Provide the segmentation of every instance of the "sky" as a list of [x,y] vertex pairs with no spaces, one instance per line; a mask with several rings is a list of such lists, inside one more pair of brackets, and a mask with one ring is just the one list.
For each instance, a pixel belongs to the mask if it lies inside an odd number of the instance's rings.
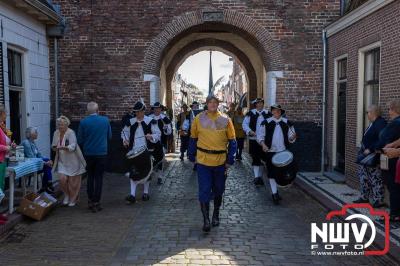
[[[178,72],[186,82],[191,83],[195,85],[200,89],[207,95],[208,94],[209,74],[209,51],[202,51],[189,57],[185,60],[183,64],[179,67]],[[229,56],[221,52],[217,51],[213,51],[212,54],[213,80],[214,82],[222,76],[226,76],[225,77],[224,83],[228,82],[229,76],[232,72],[232,61],[229,61]]]

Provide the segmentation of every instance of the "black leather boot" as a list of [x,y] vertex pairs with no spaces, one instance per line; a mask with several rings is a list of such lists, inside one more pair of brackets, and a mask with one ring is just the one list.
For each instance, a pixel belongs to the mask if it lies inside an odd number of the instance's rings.
[[214,227],[219,226],[220,221],[219,218],[219,212],[222,201],[222,196],[219,196],[214,198],[214,209],[212,219],[212,226]]
[[209,232],[211,228],[210,224],[209,213],[209,203],[200,203],[201,209],[203,215],[203,219],[204,221],[202,230],[205,232]]
[[277,205],[279,204],[279,198],[277,197],[279,197],[277,193],[273,194],[272,195],[272,199],[274,204]]

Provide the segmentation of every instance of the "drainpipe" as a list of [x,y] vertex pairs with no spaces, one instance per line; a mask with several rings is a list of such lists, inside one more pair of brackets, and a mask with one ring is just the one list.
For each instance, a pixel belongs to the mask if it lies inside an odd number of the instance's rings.
[[325,160],[325,130],[326,102],[326,88],[327,90],[326,82],[327,74],[326,76],[327,66],[327,42],[326,31],[325,28],[322,32],[323,50],[323,78],[322,82],[323,82],[322,87],[323,91],[322,106],[322,130],[321,161],[321,172],[322,176],[324,174]]
[[58,77],[58,41],[56,37],[54,39],[54,84],[55,90],[54,88],[55,95],[54,93],[55,101],[55,118],[57,119],[59,116],[59,96]]

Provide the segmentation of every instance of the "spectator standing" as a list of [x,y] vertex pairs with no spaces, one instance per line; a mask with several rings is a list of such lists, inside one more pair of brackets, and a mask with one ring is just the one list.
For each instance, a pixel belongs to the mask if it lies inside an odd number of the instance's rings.
[[64,193],[63,205],[67,205],[71,207],[75,206],[78,200],[81,184],[81,175],[86,172],[85,167],[86,167],[86,163],[81,151],[77,143],[75,132],[69,128],[70,120],[64,116],[60,116],[56,121],[58,129],[54,133],[53,137],[52,148],[56,153],[53,168],[53,173],[59,174],[60,185],[61,189]]
[[103,177],[104,171],[107,163],[108,145],[108,141],[111,140],[112,136],[111,126],[107,117],[98,114],[98,104],[94,102],[89,102],[87,105],[88,116],[81,121],[78,130],[78,144],[82,147],[84,156],[87,164],[87,168],[88,178],[87,182],[88,208],[93,212],[97,212],[102,210],[100,203],[102,191]]

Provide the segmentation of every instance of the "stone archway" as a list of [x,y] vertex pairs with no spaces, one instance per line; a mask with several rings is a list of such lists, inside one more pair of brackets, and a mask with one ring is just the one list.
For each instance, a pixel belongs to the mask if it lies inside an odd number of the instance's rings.
[[[238,61],[241,66],[245,71],[249,88],[256,88],[257,86],[257,79],[254,68],[252,64],[246,54],[236,47],[229,42],[210,38],[206,38],[193,41],[182,48],[175,55],[171,61],[166,68],[166,101],[168,106],[171,107],[171,99],[172,95],[171,88],[171,82],[175,73],[179,67],[186,59],[189,56],[200,51],[211,48],[225,53],[235,57]],[[257,90],[253,89],[250,98],[256,97]]]
[[[272,83],[276,80],[269,74],[282,71],[283,67],[281,51],[277,42],[275,42],[269,32],[252,18],[236,11],[228,10],[199,10],[185,13],[167,24],[162,32],[155,37],[146,51],[142,71],[144,81],[150,81],[150,103],[159,100],[160,73],[163,57],[168,53],[169,49],[181,39],[189,34],[198,33],[210,32],[233,33],[246,39],[257,51],[267,74],[265,79],[272,77]],[[270,79],[264,83],[271,84]],[[254,92],[251,96],[255,96]]]

